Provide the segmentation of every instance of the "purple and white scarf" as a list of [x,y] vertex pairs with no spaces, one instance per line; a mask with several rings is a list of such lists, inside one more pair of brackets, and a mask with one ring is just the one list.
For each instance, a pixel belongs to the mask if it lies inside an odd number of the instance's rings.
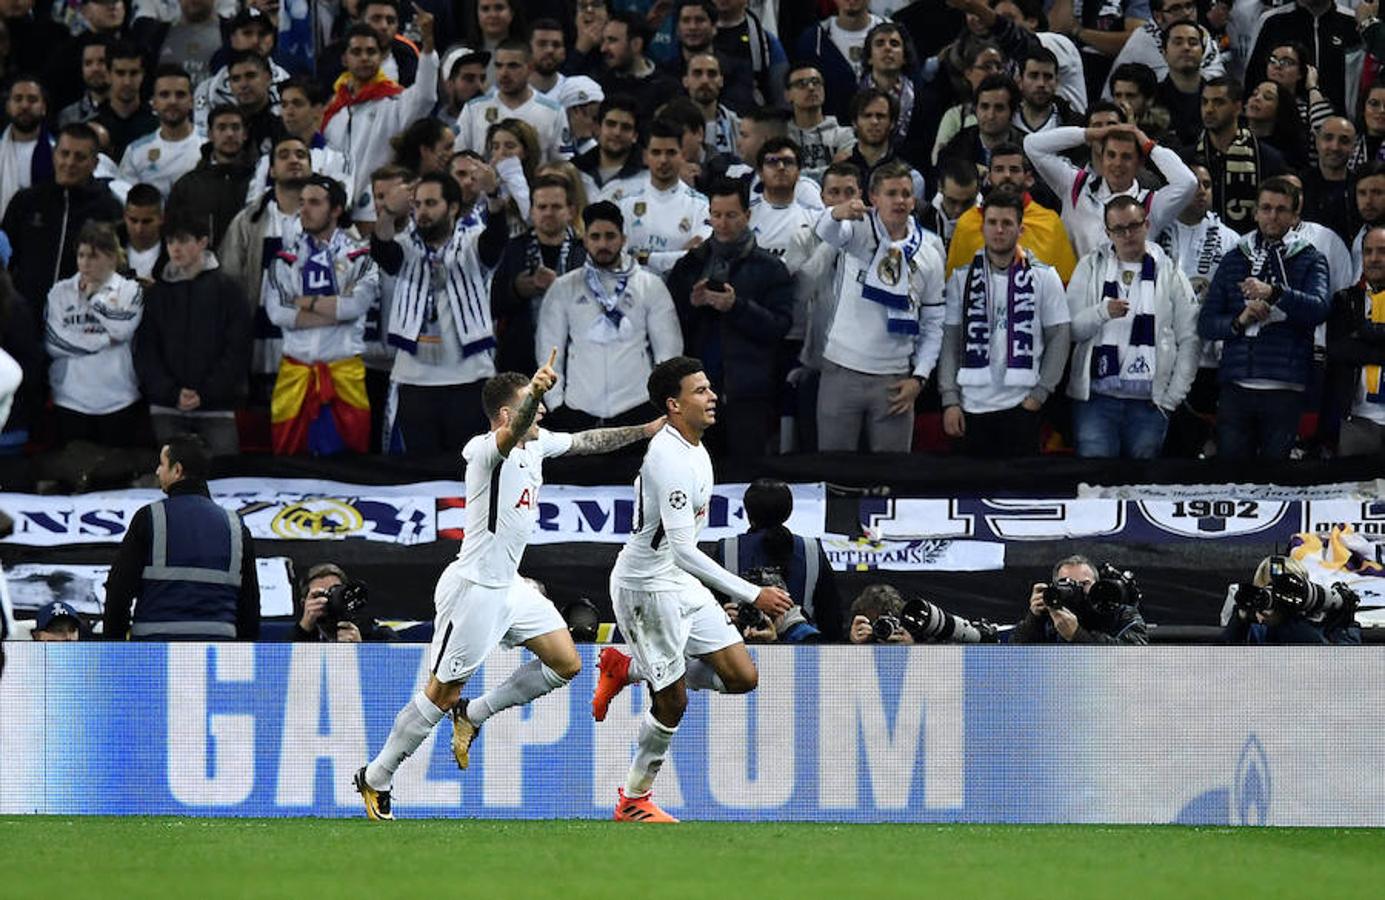
[[876,212],[872,211],[869,219],[876,238],[876,250],[864,274],[862,298],[885,306],[887,317],[887,333],[896,336],[914,337],[919,334],[918,311],[919,299],[911,296],[911,277],[917,265],[915,258],[923,241],[923,233],[916,221],[909,218],[907,235],[899,241],[892,240]]
[[1033,271],[1027,251],[1018,248],[1015,260],[1006,270],[1007,290],[1002,323],[994,318],[1002,312],[992,300],[990,286],[991,268],[984,247],[975,256],[969,266],[963,303],[963,361],[958,373],[958,385],[983,386],[991,384],[991,335],[999,329],[1004,329],[1006,352],[1004,384],[1008,386],[1031,387],[1037,384],[1039,376],[1038,313]]
[[339,293],[336,278],[332,242],[318,245],[311,235],[304,234],[304,248],[306,256],[302,270],[302,292],[304,296],[335,296]]
[[[1129,308],[1125,316],[1111,319],[1103,324],[1100,344],[1093,348],[1091,363],[1091,389],[1099,393],[1126,398],[1150,398],[1152,393],[1156,354],[1155,347],[1156,332],[1154,310],[1155,283],[1157,267],[1152,255],[1144,253],[1138,282],[1131,286],[1128,295]],[[1118,258],[1111,254],[1102,291],[1102,302],[1120,298],[1121,267]]]

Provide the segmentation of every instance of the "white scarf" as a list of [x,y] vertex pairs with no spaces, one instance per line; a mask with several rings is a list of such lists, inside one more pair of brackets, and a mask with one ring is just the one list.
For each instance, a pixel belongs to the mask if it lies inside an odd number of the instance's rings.
[[33,141],[28,161],[21,160],[19,145],[12,137],[12,128],[6,127],[0,139],[0,214],[4,211],[15,194],[32,184],[32,154],[37,148],[37,140]]
[[919,334],[917,311],[921,298],[913,297],[911,289],[911,277],[917,266],[914,258],[923,240],[922,229],[911,217],[908,221],[908,230],[903,239],[892,240],[877,211],[871,211],[869,220],[877,241],[875,252],[866,270],[862,298],[885,306],[887,317],[887,332],[892,336],[912,339]]
[[[618,308],[621,301],[627,294],[629,282],[635,272],[636,262],[627,254],[623,252],[613,269],[600,269],[589,257],[583,267],[583,279],[587,290],[601,308],[603,314],[592,322],[587,337],[596,344],[609,344],[630,336],[634,327],[629,318]],[[607,288],[608,279],[613,282],[611,288]]]
[[[1101,343],[1094,348],[1091,361],[1092,391],[1123,397],[1151,398],[1156,361],[1154,301],[1157,267],[1154,257],[1147,251],[1143,257],[1137,280],[1130,284],[1127,296],[1129,308],[1125,316],[1108,320],[1101,326]],[[1134,274],[1122,269],[1119,259],[1113,251],[1106,266],[1101,303],[1120,298],[1120,283],[1124,276]]]

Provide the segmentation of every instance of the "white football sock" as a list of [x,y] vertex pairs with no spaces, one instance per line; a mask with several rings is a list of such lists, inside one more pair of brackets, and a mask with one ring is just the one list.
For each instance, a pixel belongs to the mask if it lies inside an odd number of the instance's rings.
[[642,719],[635,756],[628,774],[624,794],[628,798],[643,797],[649,793],[653,782],[661,767],[677,727],[670,728],[657,721],[651,711],[647,710]]
[[409,757],[427,737],[445,714],[420,691],[399,712],[384,747],[366,769],[366,783],[376,790],[387,790],[391,785],[394,774],[405,759]]
[[642,683],[648,680],[646,674],[636,659],[632,657],[629,663],[626,679],[626,684],[637,684]]
[[534,659],[520,667],[500,685],[480,698],[470,700],[465,710],[466,719],[478,727],[495,714],[505,709],[527,703],[570,683],[570,679],[564,679],[540,660]]
[[685,682],[688,689],[693,690],[710,690],[720,693],[726,693],[726,686],[711,665],[700,659],[689,659],[686,666]]

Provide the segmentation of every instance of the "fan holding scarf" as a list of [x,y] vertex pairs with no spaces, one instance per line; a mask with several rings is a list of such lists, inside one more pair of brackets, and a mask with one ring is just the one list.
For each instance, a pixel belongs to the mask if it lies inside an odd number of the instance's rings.
[[1217,417],[1217,456],[1231,459],[1262,458],[1287,459],[1293,446],[1313,362],[1314,329],[1327,318],[1329,307],[1328,265],[1323,254],[1291,231],[1302,199],[1299,187],[1285,178],[1272,177],[1259,184],[1255,212],[1256,230],[1246,235],[1220,262],[1199,315],[1198,332],[1202,339],[1224,341],[1219,376],[1221,391]]
[[1033,454],[1039,450],[1040,410],[1061,379],[1069,351],[1069,314],[1059,274],[1018,245],[1023,226],[1024,197],[1008,188],[992,190],[982,209],[983,246],[968,265],[958,267],[947,282],[945,319],[938,382],[944,411],[943,426],[949,436],[963,439],[967,455],[992,458]]
[[1191,284],[1177,264],[1149,240],[1149,219],[1139,201],[1123,194],[1108,201],[1105,210],[1106,229],[1112,240],[1081,259],[1067,290],[1074,355],[1067,393],[1072,399],[1077,452],[1082,457],[1149,459],[1159,456],[1171,414],[1185,398],[1197,371],[1200,343],[1197,337],[1197,304]]

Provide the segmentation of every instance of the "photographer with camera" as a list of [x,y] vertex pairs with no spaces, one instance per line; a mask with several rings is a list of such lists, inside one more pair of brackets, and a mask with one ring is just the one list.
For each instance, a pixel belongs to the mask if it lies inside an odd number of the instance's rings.
[[1358,595],[1344,583],[1338,582],[1326,588],[1312,582],[1305,567],[1297,559],[1276,555],[1264,558],[1258,565],[1251,582],[1231,586],[1223,613],[1222,644],[1279,645],[1361,644],[1361,633],[1354,616],[1360,602]]
[[[774,478],[758,478],[747,487],[743,500],[748,527],[747,533],[721,539],[714,557],[729,571],[738,572],[750,582],[762,586],[779,586],[789,594],[796,605],[768,626],[777,636],[765,637],[765,627],[747,611],[745,615],[749,623],[740,626],[748,641],[802,642],[809,639],[836,642],[842,641],[843,623],[840,598],[830,563],[818,539],[794,535],[785,525],[793,511],[793,495],[788,483]],[[733,620],[737,619],[735,604],[728,604],[727,609]],[[758,628],[753,637],[747,632],[748,626]],[[777,580],[764,580],[771,575]]]
[[1145,645],[1149,642],[1146,625],[1138,609],[1141,592],[1132,574],[1108,564],[1097,567],[1086,556],[1072,555],[1054,566],[1051,583],[1034,583],[1029,602],[1029,612],[1010,634],[1009,643],[1055,643]]
[[[729,619],[741,634],[746,643],[820,643],[823,639],[821,631],[805,614],[803,607],[796,603],[783,613],[772,619],[752,603],[727,601],[722,605]],[[774,567],[759,567],[740,572],[741,577],[752,584],[764,587],[777,587],[794,596],[779,570]]]
[[351,581],[343,569],[332,563],[322,563],[309,568],[298,601],[300,615],[295,625],[292,638],[293,642],[342,642],[359,643],[363,641],[381,642],[396,641],[398,637],[393,630],[378,623],[367,612],[368,598],[366,585],[359,581]]
[[848,638],[852,644],[881,643],[919,644],[932,643],[998,643],[997,627],[984,620],[973,622],[951,613],[922,597],[915,597],[906,601],[897,589],[889,585],[877,584],[866,587],[851,605],[852,618]]

